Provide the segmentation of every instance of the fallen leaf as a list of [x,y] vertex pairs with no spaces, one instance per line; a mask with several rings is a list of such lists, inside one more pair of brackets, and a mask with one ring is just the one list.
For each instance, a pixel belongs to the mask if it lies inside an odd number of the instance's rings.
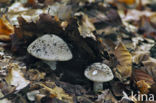
[[147,94],[149,91],[149,89],[151,86],[143,80],[139,80],[141,81],[137,81],[137,84],[136,82],[138,89],[139,87],[140,92],[143,93]]
[[14,27],[10,24],[8,20],[7,20],[5,15],[3,15],[0,19],[0,40],[5,41],[11,40],[10,39],[10,34],[11,36],[14,32]]
[[16,87],[16,90],[18,90],[22,89],[27,86],[30,82],[24,78],[23,74],[20,69],[20,67],[16,64],[13,63],[9,65],[8,69],[9,71],[7,77],[5,78],[8,84],[12,85]]
[[137,1],[135,0],[117,0],[118,2],[123,3],[129,5],[131,5],[135,3]]
[[[73,100],[73,98],[67,94],[65,93],[63,89],[55,85],[55,87],[53,88],[51,88],[42,83],[40,83],[40,86],[44,88],[48,91],[49,91],[51,96],[54,97],[55,97],[63,101],[67,101],[69,103],[74,103]],[[55,84],[55,83],[54,82],[54,84]]]
[[39,90],[34,90],[29,92],[28,91],[27,96],[28,100],[33,101],[35,101],[35,96],[40,93]]
[[74,14],[79,17],[81,17],[81,18],[78,22],[79,27],[78,28],[79,31],[81,36],[85,37],[83,38],[90,37],[94,39],[95,39],[95,37],[93,33],[93,32],[95,29],[94,25],[92,24],[87,15],[86,15],[82,12]]
[[124,44],[120,42],[118,46],[115,48],[115,52],[114,53],[116,57],[118,62],[119,62],[116,67],[116,71],[118,71],[114,73],[119,73],[119,76],[120,74],[122,78],[118,77],[120,80],[123,79],[125,79],[131,76],[132,70],[132,57],[128,50],[127,49],[124,45]]
[[156,44],[150,49],[150,53],[151,57],[155,58],[156,60]]
[[26,74],[29,79],[30,80],[35,81],[39,81],[43,79],[44,79],[46,74],[44,72],[40,72],[37,70],[33,69],[29,69]]
[[27,0],[26,5],[25,3],[26,8],[28,6],[29,7],[33,7],[37,6],[37,1],[35,0]]
[[149,92],[149,87],[150,89],[151,85],[155,83],[152,77],[142,70],[140,69],[136,69],[135,71],[134,69],[133,78],[134,83],[136,83],[136,84],[139,89],[141,93],[145,93],[145,94]]
[[96,99],[95,103],[102,103],[110,101],[112,103],[116,103],[117,101],[113,95],[112,94],[110,90],[108,89],[103,91],[102,92],[100,95],[98,95],[97,101]]
[[148,60],[142,62],[144,66],[142,69],[147,72],[150,76],[152,76],[155,81],[156,79],[156,59],[150,57]]
[[1,0],[0,3],[5,3],[9,1],[10,0]]
[[[16,88],[15,87],[10,85],[4,80],[0,80],[0,90],[3,94],[3,95],[7,95],[13,93],[14,92]],[[3,97],[4,96],[2,96],[2,97]]]
[[143,61],[144,61],[148,60],[150,56],[149,52],[143,51],[138,51],[134,53],[133,54],[133,59],[132,59],[134,63],[138,64],[142,62]]

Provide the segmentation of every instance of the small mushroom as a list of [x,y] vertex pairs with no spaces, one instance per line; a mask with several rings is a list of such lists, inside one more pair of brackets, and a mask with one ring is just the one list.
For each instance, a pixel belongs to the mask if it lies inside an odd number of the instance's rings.
[[65,42],[64,40],[63,40],[59,37],[55,35],[51,34],[51,35],[46,34],[44,35],[43,36],[38,38],[29,45],[27,49],[28,53],[37,58],[43,60],[43,62],[49,65],[52,70],[55,70],[56,68],[56,61],[67,61],[71,59],[72,59],[72,54],[69,48]]
[[94,90],[94,92],[96,92],[103,89],[103,82],[107,82],[113,79],[114,77],[114,76],[111,70],[106,64],[102,63],[94,63],[86,69],[84,73],[85,77],[94,82],[93,88]]

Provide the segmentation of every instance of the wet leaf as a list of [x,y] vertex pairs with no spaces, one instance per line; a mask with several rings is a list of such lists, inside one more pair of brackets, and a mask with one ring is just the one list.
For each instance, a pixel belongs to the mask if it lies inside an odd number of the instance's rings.
[[10,24],[5,15],[3,15],[0,19],[0,40],[5,41],[11,40],[10,39],[10,34],[11,36],[14,32],[14,27]]
[[123,79],[125,79],[131,76],[132,70],[132,57],[128,50],[127,49],[124,45],[124,44],[120,42],[118,46],[115,48],[115,52],[114,53],[117,59],[118,63],[118,65],[116,67],[117,72],[115,72],[120,74],[122,78],[118,77],[118,78]]

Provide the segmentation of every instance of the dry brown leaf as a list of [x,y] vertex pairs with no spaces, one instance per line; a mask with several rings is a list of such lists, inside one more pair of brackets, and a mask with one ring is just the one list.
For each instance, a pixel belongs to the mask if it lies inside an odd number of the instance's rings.
[[152,77],[145,72],[140,69],[136,69],[135,71],[134,69],[133,76],[133,81],[135,82],[141,93],[148,93],[149,91],[149,87],[150,89],[151,85],[155,83]]
[[0,3],[5,3],[9,1],[10,0],[1,0]]
[[140,92],[143,93],[147,94],[149,91],[150,86],[151,87],[148,83],[143,80],[139,80],[141,81],[137,81],[137,84],[136,82],[138,89],[139,87]]
[[94,102],[97,103],[105,103],[106,102],[107,103],[109,101],[112,103],[117,103],[117,102],[116,98],[112,95],[112,93],[109,89],[105,89],[107,90],[102,91],[100,95],[98,95],[98,97],[96,101]]
[[35,1],[37,0],[27,0],[27,4],[26,2],[25,6],[31,6],[31,7],[35,6],[37,2]]
[[149,52],[145,51],[139,51],[134,53],[133,54],[133,62],[137,64],[142,63],[140,62],[144,61],[148,60],[150,56]]
[[14,33],[14,27],[10,24],[8,20],[7,20],[5,15],[3,15],[0,19],[0,40],[5,41],[11,40],[10,39],[10,35]]
[[144,66],[142,69],[148,73],[148,74],[152,76],[155,81],[156,79],[156,59],[152,58],[150,58],[147,60],[142,62]]
[[131,5],[135,3],[137,1],[135,0],[117,0],[118,2],[123,3],[129,5]]
[[94,25],[93,25],[87,15],[82,12],[77,13],[75,15],[79,17],[83,16],[82,17],[82,19],[78,21],[78,25],[79,25],[78,29],[80,33],[80,35],[84,37],[84,38],[89,37],[93,38],[94,40],[95,38],[95,37],[93,33],[93,32],[95,29]]
[[31,81],[26,80],[23,75],[23,74],[20,69],[19,65],[14,63],[11,63],[8,68],[9,70],[9,72],[6,78],[5,78],[8,84],[11,85],[15,86],[16,88],[16,90],[18,90],[22,89],[27,86],[30,82]]
[[46,74],[43,72],[39,72],[38,70],[34,69],[29,69],[26,74],[29,79],[29,80],[34,81],[39,81],[43,79],[44,79]]
[[121,80],[122,79],[126,79],[126,78],[131,76],[132,70],[132,57],[128,50],[127,49],[124,45],[124,44],[120,42],[118,46],[115,48],[115,52],[114,52],[117,59],[119,63],[118,64],[116,68],[117,72],[116,73],[118,72],[121,76],[123,78],[117,77]]
[[[53,97],[55,97],[63,101],[65,101],[69,103],[74,103],[73,100],[73,98],[67,94],[65,92],[63,89],[55,85],[55,87],[53,88],[51,88],[42,83],[40,83],[40,86],[44,87],[46,90],[50,92],[50,96]],[[54,82],[54,84],[55,84],[55,83]]]

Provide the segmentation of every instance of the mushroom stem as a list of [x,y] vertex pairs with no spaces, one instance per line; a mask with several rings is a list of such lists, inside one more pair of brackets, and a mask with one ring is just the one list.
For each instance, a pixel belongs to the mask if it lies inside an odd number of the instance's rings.
[[42,61],[45,63],[51,68],[49,69],[56,70],[56,62],[54,61]]
[[103,90],[103,83],[101,82],[94,82],[93,88],[94,92],[96,92],[100,90]]

